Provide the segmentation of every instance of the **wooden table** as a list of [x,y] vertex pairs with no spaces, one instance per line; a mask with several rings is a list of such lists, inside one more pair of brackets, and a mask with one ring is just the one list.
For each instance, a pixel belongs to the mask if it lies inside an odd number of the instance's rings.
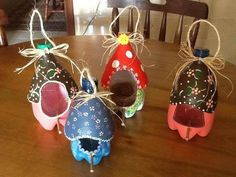
[[[218,177],[222,176],[231,177],[236,177],[236,96],[235,91],[228,100],[225,93],[227,83],[220,78],[219,101],[215,122],[212,130],[209,135],[205,138],[196,137],[188,142],[181,139],[176,131],[169,130],[167,124],[167,110],[169,102],[169,95],[174,75],[167,79],[167,77],[175,66],[178,60],[177,54],[179,46],[150,40],[145,43],[152,53],[150,57],[146,51],[139,55],[145,65],[155,64],[156,67],[146,68],[150,81],[150,85],[146,90],[146,99],[144,109],[136,114],[135,118],[126,120],[127,129],[119,126],[118,121],[115,136],[112,142],[111,156],[103,159],[100,165],[96,166],[93,174],[89,173],[89,166],[86,161],[80,162],[75,161],[70,151],[69,142],[63,135],[58,135],[56,130],[48,132],[41,128],[41,127],[32,114],[31,106],[27,101],[26,97],[33,73],[33,66],[26,69],[23,73],[19,75],[13,72],[15,68],[24,65],[28,60],[18,54],[18,47],[24,48],[30,45],[27,43],[0,48],[0,112],[1,117],[0,121],[0,177],[83,177],[87,176],[96,177],[188,177]],[[89,64],[93,75],[100,78],[105,65],[98,66],[104,50],[101,46],[103,37],[99,36],[87,36],[85,37],[67,37],[54,39],[58,44],[64,42],[69,43],[70,49],[68,55],[78,59],[83,57]],[[236,87],[236,66],[227,63],[227,66],[224,73],[232,79]]]

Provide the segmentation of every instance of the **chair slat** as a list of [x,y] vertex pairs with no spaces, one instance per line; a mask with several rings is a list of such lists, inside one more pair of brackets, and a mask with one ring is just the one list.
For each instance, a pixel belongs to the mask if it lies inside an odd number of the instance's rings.
[[[117,35],[118,35],[119,29],[119,19],[117,19],[112,26],[112,31]],[[112,21],[117,17],[119,13],[118,8],[113,8],[112,11]]]
[[163,12],[161,25],[160,29],[159,40],[161,41],[165,41],[166,34],[166,30],[167,16],[167,12]]
[[128,27],[127,31],[129,32],[133,32],[134,31],[133,22],[133,9],[129,9],[128,22]]
[[175,35],[174,39],[174,43],[179,44],[180,44],[181,40],[183,25],[183,21],[184,17],[185,16],[181,15],[180,14],[178,24]]
[[145,17],[144,27],[144,31],[143,34],[144,32],[144,37],[145,39],[150,38],[150,10],[146,10]]
[[7,24],[8,24],[8,17],[4,11],[0,9],[0,46],[7,46],[8,44],[8,43],[6,35],[5,28],[4,26]]
[[[192,48],[193,48],[196,42],[197,37],[200,26],[200,25],[198,22],[193,28],[190,33],[191,38],[190,39],[191,44]],[[195,18],[193,22],[199,19]]]

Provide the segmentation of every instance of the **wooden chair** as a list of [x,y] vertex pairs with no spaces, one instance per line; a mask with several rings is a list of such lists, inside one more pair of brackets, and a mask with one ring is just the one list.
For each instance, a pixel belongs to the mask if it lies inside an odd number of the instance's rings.
[[6,35],[4,26],[7,24],[8,24],[8,18],[4,11],[0,9],[0,46],[7,46],[8,44]]
[[58,13],[56,12],[63,13],[64,13],[64,0],[52,0],[52,5],[50,4],[50,0],[45,0],[45,13],[44,17],[46,22],[49,19],[53,12],[54,13]]
[[[178,24],[173,42],[174,43],[180,44],[181,40],[181,37],[183,29],[183,20],[185,16],[193,17],[194,19],[193,21],[200,19],[208,19],[208,5],[205,3],[187,0],[166,0],[166,4],[163,5],[151,3],[149,0],[119,0],[121,1],[113,0],[107,0],[108,7],[112,7],[112,21],[119,13],[118,8],[123,8],[129,5],[136,5],[139,9],[146,10],[144,26],[144,35],[145,39],[150,37],[150,11],[158,11],[163,13],[162,18],[160,30],[159,35],[159,41],[165,41],[166,36],[166,32],[167,18],[168,13],[179,14],[179,19]],[[194,47],[196,40],[199,28],[199,24],[198,23],[191,32],[191,46]],[[133,9],[130,8],[128,18],[128,31],[131,32],[133,31]],[[119,19],[114,24],[112,28],[114,33],[118,34],[119,28]]]

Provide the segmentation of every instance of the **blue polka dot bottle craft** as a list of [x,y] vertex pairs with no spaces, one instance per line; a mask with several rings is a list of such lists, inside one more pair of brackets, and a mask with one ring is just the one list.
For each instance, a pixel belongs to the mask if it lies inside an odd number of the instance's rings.
[[31,19],[31,24],[30,28],[31,36],[31,42],[32,48],[21,50],[20,52],[22,56],[32,58],[26,65],[21,68],[17,68],[16,71],[19,73],[23,71],[27,67],[32,64],[34,64],[35,70],[27,97],[29,102],[32,104],[33,113],[36,118],[44,129],[51,130],[57,125],[58,133],[61,134],[60,128],[59,124],[64,125],[67,118],[70,107],[70,103],[72,99],[76,94],[78,90],[78,88],[70,73],[59,64],[57,60],[56,56],[64,59],[69,61],[76,66],[70,58],[65,55],[69,46],[66,44],[61,44],[56,46],[54,42],[49,39],[45,32],[43,28],[41,29],[44,36],[48,42],[38,44],[36,49],[32,37],[33,36],[32,27],[34,16],[38,15],[42,22],[41,16],[38,10],[34,10]]
[[[93,172],[93,165],[98,165],[104,156],[108,156],[110,153],[111,144],[110,144],[113,137],[114,129],[114,124],[113,122],[110,108],[106,105],[105,100],[108,101],[105,97],[110,95],[112,93],[104,92],[97,92],[96,86],[89,73],[88,69],[85,68],[82,72],[81,77],[81,85],[85,90],[78,93],[78,95],[73,102],[69,117],[65,125],[65,130],[64,128],[65,135],[71,142],[71,147],[72,153],[75,159],[79,161],[86,160],[90,165],[90,171]],[[83,76],[86,71],[89,79],[87,79]],[[89,80],[90,84],[87,84]],[[86,86],[82,85],[85,84]]]
[[[179,69],[174,80],[170,98],[170,103],[168,111],[168,122],[169,128],[173,130],[177,130],[182,138],[186,140],[190,140],[196,135],[203,137],[207,136],[212,128],[215,116],[215,111],[217,104],[217,83],[216,72],[223,76],[220,72],[218,71],[224,67],[218,67],[220,66],[224,66],[225,62],[223,58],[219,57],[220,43],[215,55],[211,57],[209,55],[209,50],[205,49],[205,50],[196,49],[193,56],[192,50],[190,46],[189,33],[193,26],[197,23],[204,22],[208,24],[213,27],[217,34],[218,40],[220,42],[220,38],[217,29],[209,22],[204,20],[200,20],[193,23],[189,29],[188,34],[188,45],[182,45],[179,54],[180,56],[185,62]],[[231,82],[226,76],[225,78],[231,83]]]
[[[122,12],[114,20],[110,25],[109,29],[110,31],[110,36],[105,42],[103,46],[107,48],[107,51],[113,52],[113,54],[107,63],[104,72],[102,76],[101,83],[103,87],[109,90],[114,93],[111,97],[114,102],[119,106],[123,113],[123,117],[129,118],[133,116],[135,112],[141,110],[144,104],[144,90],[148,84],[148,79],[143,66],[136,53],[133,49],[132,45],[136,47],[139,44],[143,45],[144,40],[142,35],[137,32],[137,28],[139,21],[140,16],[139,11],[136,6],[129,6],[124,8]],[[135,8],[138,13],[138,19],[136,25],[135,32],[131,34],[119,33],[118,37],[112,34],[111,29],[112,25],[123,12],[129,8]],[[110,46],[113,41],[112,47]]]

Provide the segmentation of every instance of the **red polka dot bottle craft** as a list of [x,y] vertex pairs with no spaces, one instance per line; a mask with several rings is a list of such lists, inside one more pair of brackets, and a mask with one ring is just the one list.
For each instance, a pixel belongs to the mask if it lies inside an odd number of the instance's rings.
[[220,42],[220,39],[217,29],[209,22],[204,20],[200,20],[193,23],[189,29],[187,37],[188,45],[183,45],[179,53],[180,56],[185,62],[179,69],[174,80],[170,98],[170,103],[168,111],[168,122],[169,128],[173,130],[177,130],[182,138],[186,140],[190,140],[196,135],[203,137],[207,136],[212,128],[215,116],[215,111],[217,104],[217,80],[215,72],[219,73],[219,70],[224,68],[218,66],[224,66],[225,61],[221,58],[218,55],[220,48],[220,44],[219,42],[218,48],[216,53],[213,57],[209,57],[209,50],[195,50],[195,56],[193,55],[192,50],[190,46],[189,33],[193,26],[197,23],[204,22],[210,25],[216,31],[218,40]]
[[42,24],[41,16],[38,10],[34,10],[31,19],[30,23],[31,41],[32,48],[25,49],[20,52],[22,56],[32,58],[25,66],[15,69],[18,73],[22,72],[24,69],[34,63],[35,69],[35,73],[33,76],[28,95],[27,96],[28,100],[32,105],[33,114],[38,121],[44,129],[48,130],[52,130],[57,125],[59,135],[61,133],[59,124],[64,126],[69,112],[70,106],[71,101],[78,91],[77,85],[68,71],[61,66],[56,59],[56,55],[69,61],[77,67],[70,58],[65,55],[68,48],[68,44],[61,44],[57,46],[49,39],[45,32],[43,28],[41,29],[43,35],[47,40],[49,42],[38,44],[36,49],[34,44],[33,39],[32,27],[34,16],[38,15]]
[[[144,39],[143,39],[142,35],[137,32],[137,28],[139,21],[140,14],[136,6],[129,6],[125,8],[121,12],[114,20],[110,25],[109,29],[110,33],[110,38],[106,39],[107,43],[113,42],[112,47],[110,46],[102,45],[109,49],[113,54],[108,61],[105,68],[104,72],[102,76],[101,83],[103,87],[110,90],[113,94],[111,97],[114,102],[120,107],[125,117],[128,118],[132,117],[136,112],[142,109],[144,102],[144,88],[146,88],[148,84],[148,79],[141,62],[138,57],[131,44],[137,47],[137,41],[143,43]],[[129,34],[120,32],[118,36],[114,36],[111,31],[111,26],[124,11],[129,8],[135,8],[138,13],[138,19],[136,24],[136,28],[133,33]]]

